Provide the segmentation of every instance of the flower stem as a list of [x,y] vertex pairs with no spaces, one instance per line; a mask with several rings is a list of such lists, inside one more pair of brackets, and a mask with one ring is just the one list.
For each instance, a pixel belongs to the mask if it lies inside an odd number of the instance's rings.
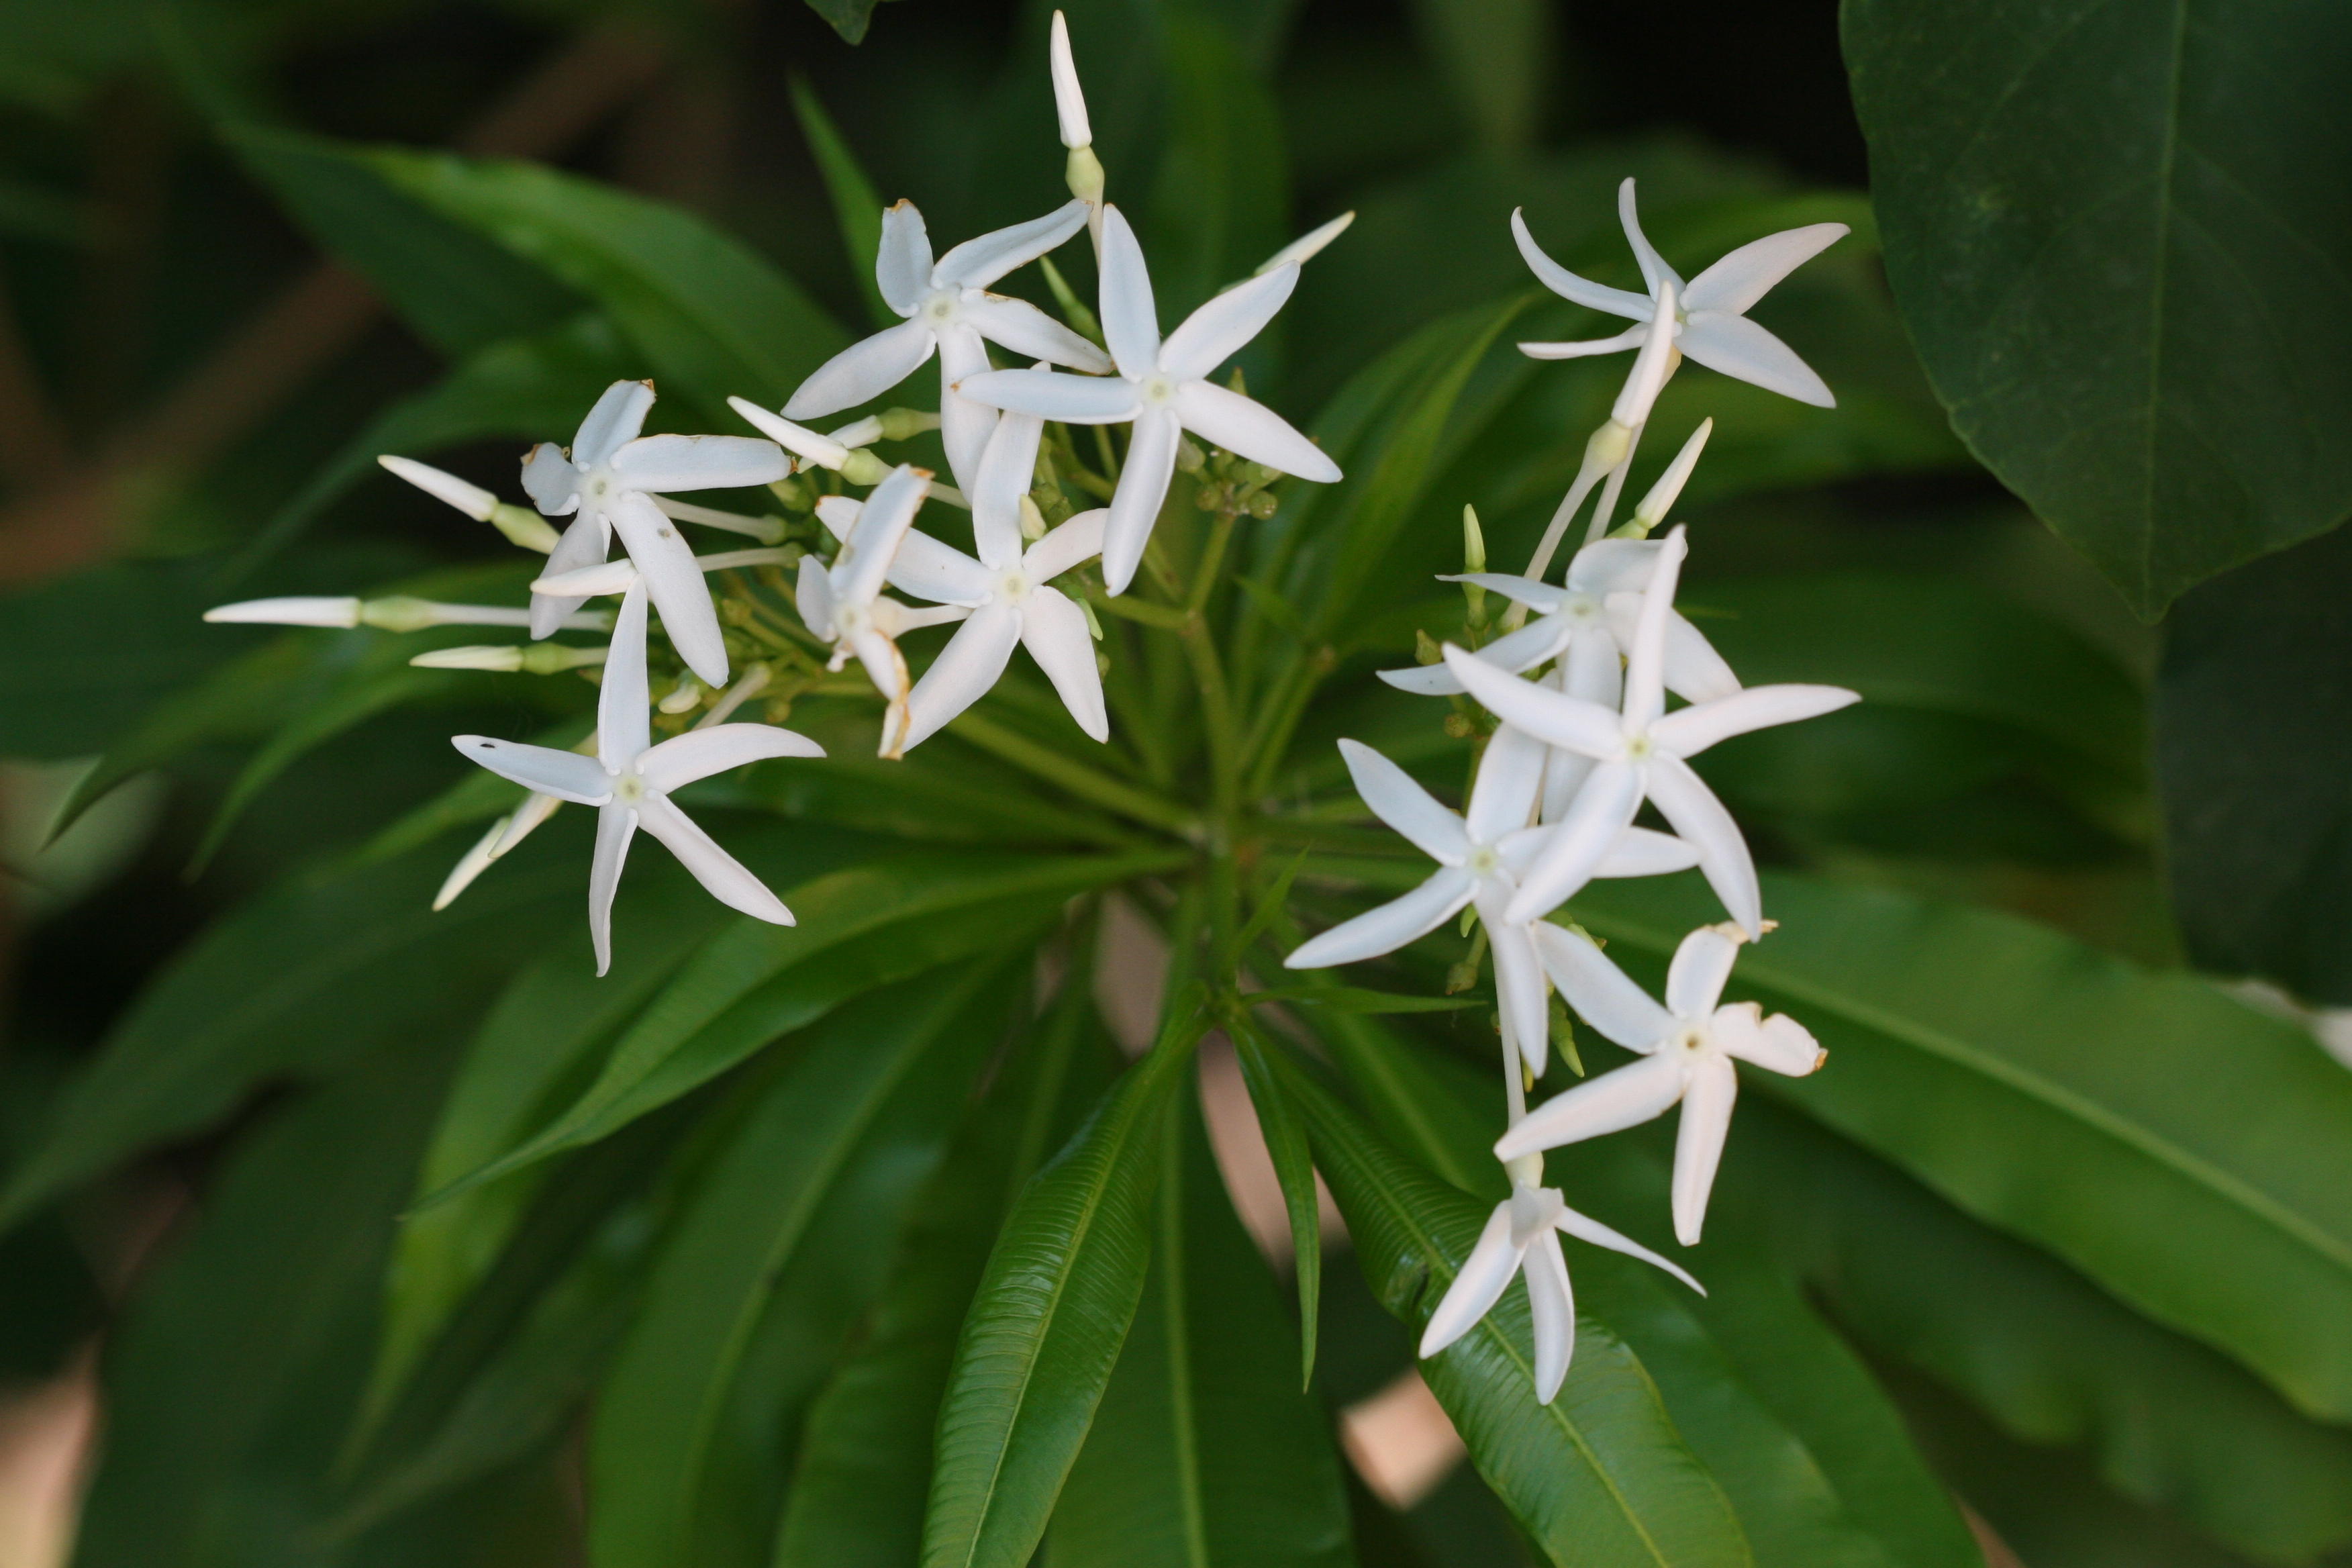
[[1202,823],[1181,805],[1124,783],[1047,746],[1041,745],[969,710],[949,724],[951,732],[1010,763],[1085,799],[1130,818],[1198,843],[1202,834]]

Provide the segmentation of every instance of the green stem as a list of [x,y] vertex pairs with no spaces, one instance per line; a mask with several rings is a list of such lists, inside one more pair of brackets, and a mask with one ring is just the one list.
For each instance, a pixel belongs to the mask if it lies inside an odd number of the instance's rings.
[[1328,646],[1301,650],[1286,668],[1254,726],[1245,749],[1252,764],[1247,792],[1254,798],[1269,793],[1290,741],[1321,680],[1337,663],[1336,652]]
[[948,726],[958,736],[1010,763],[1061,787],[1071,794],[1130,818],[1197,842],[1203,829],[1201,820],[1181,805],[1137,788],[1003,727],[970,710]]
[[1186,600],[1187,616],[1198,616],[1203,610],[1216,585],[1218,573],[1238,519],[1238,514],[1231,510],[1221,510],[1196,569],[1191,590]]

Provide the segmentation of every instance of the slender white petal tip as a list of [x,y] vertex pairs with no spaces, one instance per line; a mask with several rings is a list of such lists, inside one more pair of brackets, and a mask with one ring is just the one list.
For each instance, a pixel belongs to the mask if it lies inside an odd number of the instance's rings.
[[351,629],[360,625],[363,603],[356,596],[289,596],[234,603],[205,610],[203,620],[212,623],[263,624]]
[[447,907],[497,858],[499,846],[512,821],[511,816],[497,818],[480,839],[462,857],[445,879],[429,907],[436,912]]
[[1065,147],[1075,150],[1090,146],[1092,139],[1088,113],[1073,58],[1065,14],[1057,9],[1052,16],[1049,47],[1049,65],[1055,98],[1059,134]]
[[639,579],[634,562],[623,557],[607,563],[534,579],[530,589],[535,595],[555,597],[580,598],[623,594]]
[[838,471],[850,460],[852,449],[841,442],[787,419],[740,396],[730,396],[728,403],[741,417],[806,462]]
[[1713,418],[1706,418],[1687,440],[1664,473],[1635,508],[1632,531],[1637,536],[1644,536],[1664,521],[1687,482],[1712,431]]
[[1287,244],[1258,267],[1253,276],[1263,276],[1286,265],[1304,264],[1344,233],[1356,218],[1356,213],[1350,209]]
[[431,466],[396,455],[379,455],[377,460],[383,468],[478,521],[489,521],[499,502],[492,492]]

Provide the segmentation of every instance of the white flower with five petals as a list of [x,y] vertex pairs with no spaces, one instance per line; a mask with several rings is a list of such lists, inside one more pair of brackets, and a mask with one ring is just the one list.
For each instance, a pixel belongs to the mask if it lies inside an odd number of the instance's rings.
[[1732,917],[1752,937],[1761,934],[1760,894],[1751,857],[1733,818],[1685,760],[1731,735],[1825,714],[1860,700],[1855,692],[1828,686],[1783,684],[1750,688],[1666,713],[1663,673],[1666,622],[1686,545],[1683,528],[1675,527],[1660,548],[1633,633],[1622,710],[1516,678],[1449,644],[1444,660],[1470,695],[1507,724],[1596,763],[1564,815],[1524,873],[1506,917],[1522,921],[1538,918],[1571,897],[1595,872],[1647,797],[1697,853],[1699,867]]
[[[1285,958],[1286,968],[1310,969],[1356,962],[1394,951],[1427,933],[1474,902],[1488,932],[1504,1034],[1537,1075],[1545,1071],[1549,1040],[1545,986],[1526,922],[1505,913],[1517,889],[1517,877],[1552,829],[1528,826],[1544,764],[1543,745],[1506,726],[1489,741],[1465,815],[1441,805],[1391,760],[1351,739],[1339,743],[1361,799],[1382,821],[1439,863],[1440,869],[1411,892],[1321,932]],[[1628,826],[1622,830],[1595,874],[1625,877],[1662,874],[1689,868],[1696,858],[1686,845],[1670,836]]]
[[596,755],[474,735],[453,737],[457,749],[473,761],[540,795],[600,808],[590,888],[589,920],[599,975],[609,970],[611,908],[630,841],[640,826],[665,844],[711,894],[733,909],[772,923],[793,925],[794,917],[767,887],[712,840],[667,797],[678,787],[735,766],[768,758],[823,756],[821,745],[795,732],[763,724],[722,724],[692,731],[652,745],[646,651],[647,585],[640,582],[624,596],[599,696]]
[[1571,1007],[1597,1031],[1644,1058],[1591,1079],[1541,1104],[1512,1127],[1496,1145],[1496,1156],[1508,1161],[1641,1124],[1682,1103],[1671,1189],[1676,1237],[1685,1247],[1697,1244],[1737,1094],[1736,1058],[1789,1076],[1803,1077],[1819,1068],[1827,1056],[1809,1031],[1786,1015],[1765,1016],[1756,1003],[1718,1005],[1744,935],[1734,926],[1709,926],[1694,931],[1680,943],[1669,968],[1663,1007],[1632,981],[1588,937],[1548,923],[1538,928],[1536,944],[1545,968]]
[[1729,252],[1685,284],[1642,233],[1635,212],[1633,179],[1627,178],[1620,187],[1621,221],[1643,273],[1646,292],[1635,293],[1594,283],[1559,266],[1536,244],[1519,210],[1512,215],[1512,231],[1523,258],[1545,287],[1573,302],[1634,321],[1637,324],[1610,338],[1568,342],[1522,342],[1519,349],[1532,358],[1558,360],[1636,349],[1648,341],[1662,294],[1669,288],[1677,298],[1671,310],[1674,346],[1689,358],[1719,372],[1807,404],[1832,408],[1835,399],[1827,385],[1785,342],[1744,314],[1776,283],[1850,231],[1843,223],[1813,224],[1764,237]]
[[[728,436],[637,435],[656,397],[650,382],[622,381],[607,389],[583,421],[568,455],[551,442],[540,444],[525,458],[521,483],[544,516],[578,515],[550,555],[542,575],[556,576],[604,562],[614,530],[639,571],[677,653],[698,677],[714,686],[726,684],[729,665],[716,611],[690,547],[659,502],[663,491],[762,485],[785,477],[789,468],[780,448],[765,439]],[[544,638],[580,604],[579,598],[539,595],[531,604],[531,635]]]
[[1327,455],[1279,416],[1250,399],[1205,379],[1261,331],[1287,299],[1300,276],[1297,263],[1287,263],[1206,301],[1162,342],[1147,264],[1130,226],[1114,205],[1103,208],[1100,317],[1117,374],[1105,379],[1036,370],[992,371],[958,383],[963,395],[1004,410],[1076,424],[1133,423],[1131,438],[1106,525],[1103,561],[1107,588],[1113,595],[1124,592],[1139,566],[1173,474],[1179,439],[1186,429],[1247,459],[1317,482],[1336,482],[1342,473]]
[[941,367],[940,436],[957,484],[969,490],[994,418],[992,410],[956,393],[956,383],[991,368],[983,339],[1024,356],[1098,373],[1112,367],[1100,349],[1025,301],[987,292],[987,285],[1062,244],[1087,224],[1087,205],[1075,199],[1040,218],[987,234],[953,247],[934,264],[922,216],[904,200],[885,210],[875,275],[884,300],[906,321],[843,350],[805,379],[782,411],[788,420],[807,420],[865,402],[899,384],[937,353]]
[[1612,1228],[1566,1205],[1559,1191],[1515,1179],[1511,1196],[1496,1206],[1479,1238],[1426,1324],[1417,1352],[1423,1359],[1439,1353],[1464,1336],[1492,1309],[1517,1273],[1526,1273],[1535,1347],[1534,1381],[1539,1403],[1549,1405],[1560,1388],[1572,1358],[1575,1330],[1573,1294],[1559,1239],[1560,1233],[1648,1262],[1705,1295],[1704,1288],[1680,1267]]

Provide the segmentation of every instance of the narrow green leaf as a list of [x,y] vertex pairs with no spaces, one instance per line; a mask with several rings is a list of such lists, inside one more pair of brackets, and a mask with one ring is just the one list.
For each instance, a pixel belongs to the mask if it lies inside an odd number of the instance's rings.
[[1416,0],[1412,7],[1420,30],[1441,68],[1459,116],[1475,129],[1483,145],[1507,153],[1527,148],[1539,128],[1544,87],[1550,79],[1550,11],[1536,0]]
[[[2144,1312],[2238,1357],[2310,1415],[2352,1417],[2352,1080],[2298,1026],[2263,1015],[2186,974],[2150,973],[2011,916],[1785,876],[1766,879],[1765,904],[1785,928],[1741,959],[1730,993],[1792,1012],[1829,1047],[1830,1066],[1806,1079],[1758,1082],[1921,1178],[1963,1210],[2051,1248]],[[1703,890],[1661,879],[1588,889],[1576,914],[1620,956],[1657,973],[1684,932],[1718,912]]]
[[1030,1032],[973,1112],[910,1215],[868,1331],[812,1405],[777,1541],[773,1568],[898,1568],[918,1559],[940,1406],[949,1384],[960,1327],[981,1280],[1000,1224],[1040,1160],[1066,1138],[1117,1071],[1118,1058],[1085,985],[1066,985],[1049,1017]]
[[[1549,1406],[1536,1401],[1525,1290],[1516,1284],[1477,1326],[1444,1353],[1420,1363],[1423,1374],[1466,1443],[1475,1466],[1536,1542],[1556,1564],[1745,1565],[1756,1562],[1729,1502],[1677,1431],[1643,1363],[1608,1325],[1580,1315],[1574,1358],[1566,1384]],[[1291,1070],[1285,1079],[1305,1116],[1318,1163],[1345,1215],[1366,1278],[1389,1311],[1412,1329],[1424,1324],[1486,1222],[1487,1206],[1417,1169],[1302,1072]]]
[[1351,1564],[1346,1499],[1328,1416],[1311,1394],[1287,1386],[1292,1331],[1271,1278],[1224,1192],[1195,1097],[1183,1096],[1176,1110],[1179,1127],[1161,1142],[1152,1259],[1140,1308],[1051,1521],[1048,1552],[1056,1568],[1265,1568]]
[[1186,7],[1164,8],[1159,50],[1166,90],[1165,128],[1149,209],[1153,284],[1162,320],[1177,321],[1223,287],[1242,279],[1288,240],[1288,206],[1280,121],[1271,91],[1244,64],[1233,34],[1210,16]]
[[1318,1344],[1322,1255],[1318,1194],[1305,1130],[1283,1090],[1269,1055],[1271,1047],[1254,1026],[1237,1020],[1228,1026],[1252,1103],[1277,1177],[1291,1233],[1298,1298],[1302,1384],[1311,1384]]
[[875,325],[884,328],[898,325],[901,319],[881,296],[875,270],[881,236],[882,201],[847,142],[804,77],[796,74],[791,79],[790,90],[794,112],[824,183],[841,235],[848,268]]
[[1991,26],[1969,9],[1857,0],[1843,8],[1843,34],[1894,294],[1955,426],[1990,468],[2151,618],[2196,581],[2338,525],[2352,506],[2352,449],[2311,434],[2352,424],[2352,282],[2340,265],[2352,237],[2337,191],[2352,146],[2335,64],[2352,51],[2352,14],[2336,5],[2132,5],[2087,9],[2058,0],[2021,0]]
[[1150,1054],[1125,1075],[1072,1142],[1028,1184],[1001,1232],[962,1331],[941,1415],[920,1560],[926,1568],[1023,1568],[1031,1559],[1108,1382],[1139,1302],[1150,1258],[1150,1204],[1168,1111],[1174,1098],[1190,1085],[1193,1047],[1206,1023],[1178,1002]]
[[[590,1524],[594,1560],[610,1567],[764,1562],[799,1403],[813,1392],[827,1350],[880,1281],[898,1219],[943,1149],[974,1075],[998,1041],[1021,967],[999,958],[921,985],[877,993],[827,1021],[767,1088],[698,1185],[656,1261],[644,1305],[598,1397],[588,1465],[598,1506]],[[754,1352],[776,1339],[771,1322],[782,1311],[796,1329],[786,1362]],[[814,1289],[826,1309],[813,1315],[794,1298]]]
[[867,29],[876,0],[807,0],[810,8],[832,26],[845,42],[854,45],[861,43]]

